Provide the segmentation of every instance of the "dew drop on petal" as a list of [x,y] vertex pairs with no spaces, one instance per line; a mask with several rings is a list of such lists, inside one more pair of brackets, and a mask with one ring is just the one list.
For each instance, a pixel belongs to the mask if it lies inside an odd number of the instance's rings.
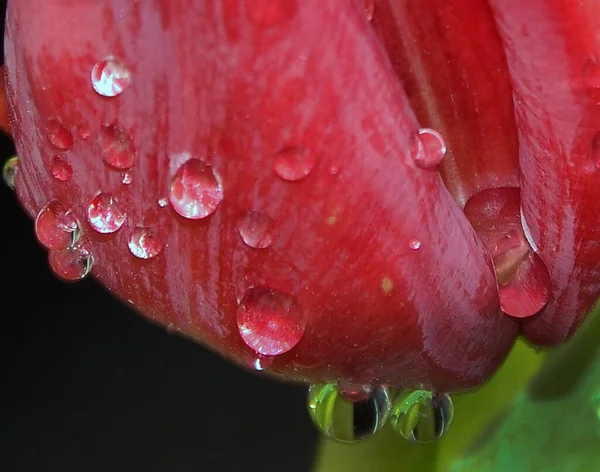
[[340,442],[351,443],[367,439],[380,431],[388,419],[391,407],[391,398],[388,389],[382,386],[375,387],[365,400],[349,401],[341,395],[336,384],[315,384],[310,387],[308,395],[308,407],[311,418],[318,429],[326,436]]
[[131,174],[127,172],[128,173],[123,173],[121,176],[121,180],[122,184],[127,185],[131,184],[132,180],[132,178]]
[[93,229],[100,233],[106,234],[113,233],[120,229],[126,220],[126,214],[117,199],[111,195],[106,193],[100,193],[93,198],[90,202],[87,209],[87,216],[88,222]]
[[199,219],[204,218],[212,214],[217,208],[223,199],[223,191],[222,186],[215,175],[211,166],[198,159],[190,159],[182,164],[175,174],[171,183],[169,194],[169,199],[172,206],[175,211],[184,218],[193,219]]
[[420,249],[422,244],[420,240],[414,239],[410,241],[409,244],[410,249],[415,250],[415,251]]
[[426,443],[438,440],[448,429],[453,419],[454,409],[450,395],[433,393],[426,390],[402,391],[395,400],[390,414],[390,424],[395,432],[413,443]]
[[117,169],[125,170],[129,168],[134,164],[136,156],[136,152],[131,135],[127,132],[115,126],[102,126],[101,131],[102,153],[104,161],[109,165]]
[[165,208],[168,204],[168,199],[166,198],[162,198],[158,200],[158,204],[161,208]]
[[435,168],[443,159],[447,150],[444,138],[437,131],[427,128],[423,128],[419,130],[415,140],[414,160],[417,166],[424,169],[428,169]]
[[305,330],[305,323],[304,314],[294,298],[290,295],[264,287],[256,287],[247,291],[239,304],[237,314],[237,325],[241,336],[246,345],[256,352],[266,356],[275,356],[290,351],[300,342]]
[[238,231],[242,239],[247,246],[258,249],[266,248],[272,245],[274,239],[273,230],[272,232],[273,223],[272,219],[265,213],[257,210],[251,210],[241,220]]
[[94,89],[98,94],[107,97],[114,97],[119,95],[131,84],[131,74],[129,70],[113,57],[109,57],[95,64],[92,69],[91,76],[91,82]]
[[47,131],[47,138],[51,145],[60,150],[68,150],[72,149],[74,143],[74,139],[72,133],[59,121],[55,119],[52,119],[48,121],[46,129]]
[[58,250],[52,250],[49,254],[49,264],[52,271],[60,278],[66,281],[78,281],[86,277],[91,271],[93,263],[93,259],[89,252],[84,247],[75,247],[70,249]]
[[59,201],[55,199],[47,203],[38,213],[35,220],[35,233],[38,240],[45,248],[52,250],[60,250],[69,248],[75,245],[80,238],[81,232],[79,223],[71,210],[67,208]]
[[13,156],[6,161],[3,166],[2,175],[3,179],[5,183],[10,189],[14,190],[15,186],[15,180],[18,172],[19,164],[19,160],[17,156]]
[[73,172],[71,164],[67,160],[60,156],[54,156],[52,160],[51,167],[51,173],[53,177],[57,180],[62,182],[66,182],[70,180],[72,176]]
[[298,181],[308,176],[311,172],[316,162],[315,155],[307,149],[296,147],[289,147],[278,152],[274,159],[273,166],[277,175],[283,179],[289,181]]
[[274,357],[269,356],[256,355],[258,356],[253,357],[249,364],[251,368],[257,371],[263,371],[269,369],[273,363]]
[[359,384],[354,382],[346,379],[339,379],[337,387],[339,393],[346,401],[351,402],[363,401],[369,398],[373,391],[373,387],[369,385]]
[[131,234],[128,243],[129,251],[136,257],[142,259],[150,259],[156,257],[162,250],[164,246],[164,242],[163,241],[156,232],[146,227],[136,227]]

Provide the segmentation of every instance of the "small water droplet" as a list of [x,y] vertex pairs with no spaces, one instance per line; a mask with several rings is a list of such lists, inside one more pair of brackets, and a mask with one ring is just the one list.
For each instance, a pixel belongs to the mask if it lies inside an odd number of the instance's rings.
[[81,247],[75,247],[70,249],[60,250],[52,250],[49,254],[49,264],[52,270],[57,276],[66,281],[78,281],[86,277],[91,271],[93,263],[93,259],[87,250]]
[[117,169],[125,170],[129,168],[134,164],[136,153],[132,138],[129,133],[114,126],[103,126],[101,130],[102,150],[104,161],[109,165]]
[[302,148],[294,147],[290,147],[282,150],[274,157],[274,170],[282,179],[290,181],[297,181],[306,177],[311,173],[316,161],[314,153]]
[[273,363],[274,357],[258,355],[252,359],[251,364],[251,368],[257,371],[263,371],[269,369]]
[[98,62],[94,65],[91,74],[91,80],[94,90],[100,95],[108,97],[114,97],[119,95],[131,84],[131,74],[129,70],[113,57],[110,57]]
[[126,212],[122,209],[118,200],[110,194],[100,193],[91,200],[87,209],[87,218],[91,227],[98,232],[104,234],[113,233],[120,229],[126,219]]
[[409,244],[410,249],[415,250],[415,251],[420,249],[422,244],[421,241],[414,239],[410,241]]
[[56,148],[60,150],[68,150],[72,149],[74,142],[73,135],[61,122],[56,119],[50,119],[47,124],[47,133],[48,141]]
[[71,210],[67,208],[59,201],[55,199],[47,203],[38,213],[35,222],[35,233],[38,240],[45,248],[52,250],[60,250],[69,248],[74,246],[80,237],[81,231],[79,223]]
[[252,210],[245,215],[241,221],[239,228],[239,233],[242,239],[247,246],[258,249],[266,248],[272,245],[274,237],[272,230],[273,222],[271,218],[263,212],[256,210]]
[[5,183],[10,189],[14,190],[15,186],[15,180],[18,172],[19,164],[19,160],[17,156],[13,156],[7,160],[4,164],[2,172],[2,176]]
[[123,173],[121,176],[121,181],[124,185],[128,185],[131,184],[132,180],[132,177],[130,173]]
[[162,250],[164,246],[164,242],[158,235],[156,232],[146,227],[136,227],[131,234],[129,239],[128,246],[132,254],[138,258],[143,259],[150,259],[158,255]]
[[365,11],[366,17],[368,21],[372,21],[374,16],[375,7],[375,3],[374,0],[362,0],[363,6]]
[[91,133],[89,126],[87,123],[82,123],[78,125],[77,129],[77,133],[80,139],[85,140],[86,140],[90,137]]
[[304,315],[293,296],[264,287],[256,287],[247,291],[239,305],[237,313],[237,323],[240,334],[246,345],[258,353],[267,356],[274,356],[290,351],[300,342],[305,330]]
[[371,437],[385,425],[389,415],[391,404],[391,398],[387,387],[377,386],[365,400],[357,401],[347,401],[339,392],[336,384],[315,384],[310,387],[308,395],[308,407],[311,418],[319,430],[326,436],[340,442],[352,443]]
[[358,384],[352,381],[346,379],[342,379],[338,381],[337,389],[340,395],[348,402],[358,402],[367,400],[373,392],[373,389],[371,385]]
[[174,210],[184,218],[195,219],[205,218],[214,212],[223,199],[223,191],[222,187],[213,171],[212,167],[200,160],[196,159],[188,159],[177,171],[171,183],[169,195],[170,202]]
[[436,167],[443,159],[447,150],[444,138],[437,131],[427,128],[420,129],[416,138],[414,157],[415,162],[418,167],[425,169],[430,169]]
[[70,180],[72,176],[73,172],[72,167],[68,161],[60,156],[54,156],[52,160],[51,167],[51,173],[55,179],[62,182],[66,182]]
[[166,198],[162,198],[158,200],[158,205],[162,208],[166,207],[168,204],[168,199]]
[[394,431],[414,443],[424,443],[436,441],[447,431],[453,419],[454,409],[450,396],[446,394],[439,394],[424,390],[408,391],[400,393],[394,402],[391,413],[390,422]]

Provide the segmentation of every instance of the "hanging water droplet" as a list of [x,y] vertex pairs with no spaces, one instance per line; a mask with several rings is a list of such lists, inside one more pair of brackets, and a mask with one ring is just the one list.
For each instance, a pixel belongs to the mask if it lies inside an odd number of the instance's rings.
[[131,84],[131,74],[128,69],[113,57],[110,57],[98,62],[94,65],[91,74],[91,80],[94,90],[100,95],[108,97],[114,97],[119,95]]
[[453,404],[449,395],[433,393],[426,390],[418,390],[414,391],[406,391],[399,394],[393,405],[390,418],[390,423],[395,432],[414,443],[423,443],[432,442],[440,438],[448,429],[452,421],[454,412]]
[[93,263],[93,259],[87,250],[81,247],[75,247],[70,249],[60,250],[52,250],[49,254],[49,264],[52,271],[60,278],[66,281],[78,281],[86,277],[91,271]]
[[375,3],[374,0],[362,0],[363,6],[365,11],[366,17],[368,21],[372,21],[374,16],[375,7]]
[[273,222],[270,217],[263,212],[256,210],[251,210],[242,219],[239,228],[239,233],[242,239],[247,246],[258,249],[266,248],[272,245],[274,237],[272,230]]
[[129,133],[114,126],[103,126],[101,129],[102,151],[104,161],[109,165],[117,169],[125,170],[129,168],[134,164],[136,153],[132,138]]
[[290,351],[300,342],[305,330],[304,315],[293,296],[264,287],[256,287],[247,291],[239,305],[237,313],[237,323],[240,334],[246,345],[258,353],[267,356],[274,356]]
[[73,172],[71,164],[65,159],[59,156],[54,156],[52,160],[51,167],[51,173],[55,179],[62,182],[66,182],[70,180]]
[[56,148],[60,150],[68,150],[72,149],[74,142],[73,135],[61,122],[56,119],[52,119],[48,121],[46,129],[48,141]]
[[127,185],[131,184],[132,180],[132,177],[130,173],[123,173],[121,176],[121,180],[122,184]]
[[347,402],[355,402],[367,400],[372,393],[373,389],[371,385],[358,384],[352,381],[345,379],[339,379],[337,388],[339,393]]
[[122,209],[118,200],[110,194],[100,193],[91,200],[87,209],[87,218],[91,227],[98,232],[104,234],[113,233],[120,229],[126,219],[126,212]]
[[17,156],[13,156],[7,160],[4,164],[2,172],[2,176],[5,183],[10,189],[14,190],[15,186],[15,181],[18,171],[19,164],[19,160]]
[[359,441],[370,437],[379,431],[385,424],[389,415],[391,404],[391,398],[387,388],[381,386],[375,387],[366,400],[352,402],[345,400],[339,392],[335,384],[315,384],[310,387],[308,395],[308,405],[310,416],[317,427],[324,435],[337,441],[350,443]]
[[298,181],[308,176],[311,172],[315,164],[316,160],[314,153],[310,152],[309,150],[297,147],[289,147],[280,151],[274,158],[274,170],[282,179],[290,181]]
[[410,241],[409,244],[410,249],[415,250],[415,251],[420,249],[422,244],[421,241],[414,239]]
[[160,238],[156,232],[146,227],[136,227],[131,234],[129,239],[128,246],[133,255],[141,259],[150,259],[158,255],[162,250],[164,246],[164,241]]
[[417,166],[426,169],[431,169],[438,165],[443,159],[447,150],[444,138],[437,131],[427,128],[423,128],[419,130],[416,140],[414,154],[414,159]]
[[183,217],[191,219],[199,219],[207,217],[215,211],[223,199],[223,190],[221,185],[213,171],[212,167],[200,160],[196,159],[188,159],[177,171],[171,183],[169,195],[170,202],[174,210]]
[[35,222],[35,233],[38,240],[45,248],[52,250],[60,250],[69,248],[75,245],[80,238],[81,232],[79,223],[71,210],[67,208],[59,201],[55,199],[47,203],[38,213]]
[[166,207],[168,204],[168,199],[166,198],[162,198],[158,200],[158,205],[162,208]]

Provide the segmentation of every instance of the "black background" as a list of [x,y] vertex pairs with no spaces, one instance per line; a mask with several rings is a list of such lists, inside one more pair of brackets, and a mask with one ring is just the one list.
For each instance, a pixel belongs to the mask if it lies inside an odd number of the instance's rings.
[[[48,269],[45,252],[35,241],[32,223],[20,207],[12,191],[0,184],[0,260],[2,271],[2,300],[0,308],[0,468],[3,472],[184,471],[231,472],[310,471],[317,438],[305,407],[306,388],[283,384],[248,373],[194,343],[170,334],[144,320],[115,299],[91,279],[75,284],[65,284],[54,278]],[[0,139],[0,163],[12,154],[12,143],[2,135]]]

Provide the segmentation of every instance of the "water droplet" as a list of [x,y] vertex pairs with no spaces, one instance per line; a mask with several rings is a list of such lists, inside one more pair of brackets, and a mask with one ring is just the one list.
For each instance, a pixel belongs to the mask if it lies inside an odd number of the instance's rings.
[[391,425],[395,432],[414,443],[423,443],[432,442],[440,438],[448,429],[453,419],[454,409],[450,396],[446,394],[438,394],[423,390],[405,391],[398,395],[392,408],[390,420]]
[[162,198],[158,200],[158,205],[162,208],[166,207],[168,204],[168,199],[166,198]]
[[365,11],[366,17],[368,21],[372,21],[374,16],[375,7],[375,3],[374,0],[362,0],[363,6]]
[[91,200],[87,209],[87,219],[92,228],[98,232],[104,234],[113,233],[120,229],[126,219],[126,213],[121,207],[119,201],[114,197],[105,193],[100,193]]
[[422,244],[421,241],[414,239],[410,241],[409,244],[410,249],[414,250],[418,250],[420,249]]
[[86,277],[91,271],[93,263],[93,259],[87,250],[81,247],[69,248],[71,249],[49,251],[49,264],[52,270],[57,276],[66,281],[78,281]]
[[373,392],[373,389],[371,385],[358,384],[352,381],[346,379],[342,379],[338,381],[337,389],[340,395],[348,402],[358,402],[367,400]]
[[304,315],[293,296],[264,287],[256,287],[247,291],[239,305],[237,313],[237,323],[240,334],[246,345],[258,353],[267,356],[275,356],[289,351],[297,345],[303,336],[305,329]]
[[65,182],[70,180],[73,172],[72,167],[69,162],[65,159],[59,156],[54,156],[52,160],[51,167],[51,172],[54,178],[59,181]]
[[296,4],[297,0],[245,0],[247,12],[251,21],[258,26],[263,27],[271,27],[289,21],[295,14],[297,8]]
[[441,162],[445,155],[447,150],[444,138],[437,131],[427,128],[423,128],[419,130],[416,140],[414,158],[414,159],[417,166],[425,169],[430,169],[435,167]]
[[71,210],[67,208],[58,200],[54,199],[47,203],[38,213],[35,222],[35,233],[38,240],[45,248],[52,250],[61,250],[73,247],[80,238],[81,232],[79,223]]
[[258,355],[251,360],[250,365],[254,370],[258,371],[262,371],[266,370],[272,366],[274,358],[269,356]]
[[103,126],[101,130],[102,150],[104,161],[109,165],[117,169],[125,170],[129,168],[134,164],[136,153],[132,138],[129,133],[114,126]]
[[47,124],[47,133],[48,141],[56,148],[60,150],[68,150],[72,149],[74,142],[73,136],[71,132],[63,125],[59,121],[55,119],[50,119]]
[[274,162],[274,170],[282,179],[290,181],[297,181],[306,177],[311,173],[316,161],[314,153],[302,148],[294,147],[290,147],[280,151],[275,157]]
[[15,186],[15,181],[18,171],[19,164],[19,160],[17,156],[13,156],[7,160],[4,164],[2,172],[2,176],[5,183],[9,188],[14,190]]
[[158,236],[156,232],[146,227],[136,227],[131,234],[128,244],[129,249],[133,255],[141,259],[150,259],[158,255],[162,250],[164,246],[162,239]]
[[242,239],[247,246],[258,249],[266,248],[272,245],[274,237],[272,231],[273,222],[270,217],[263,212],[255,210],[251,210],[245,215],[241,221],[239,228],[239,233]]
[[91,133],[89,126],[87,123],[82,123],[78,125],[77,129],[77,133],[80,139],[85,140],[86,140],[90,137]]
[[125,185],[129,185],[132,181],[132,177],[130,173],[123,173],[121,176],[121,182]]
[[119,95],[131,84],[131,75],[130,71],[113,57],[110,57],[98,62],[94,65],[91,74],[91,80],[94,90],[100,95],[108,97],[114,97]]
[[356,442],[370,437],[379,431],[385,424],[389,415],[391,404],[391,398],[387,388],[380,386],[374,388],[371,394],[364,400],[354,402],[345,400],[338,390],[336,384],[315,384],[310,387],[308,395],[308,406],[310,415],[314,423],[321,432],[328,437],[341,442]]
[[202,161],[197,159],[189,159],[177,171],[171,183],[169,195],[170,202],[174,210],[183,217],[191,219],[199,219],[207,217],[215,211],[223,199],[223,189],[211,167]]

